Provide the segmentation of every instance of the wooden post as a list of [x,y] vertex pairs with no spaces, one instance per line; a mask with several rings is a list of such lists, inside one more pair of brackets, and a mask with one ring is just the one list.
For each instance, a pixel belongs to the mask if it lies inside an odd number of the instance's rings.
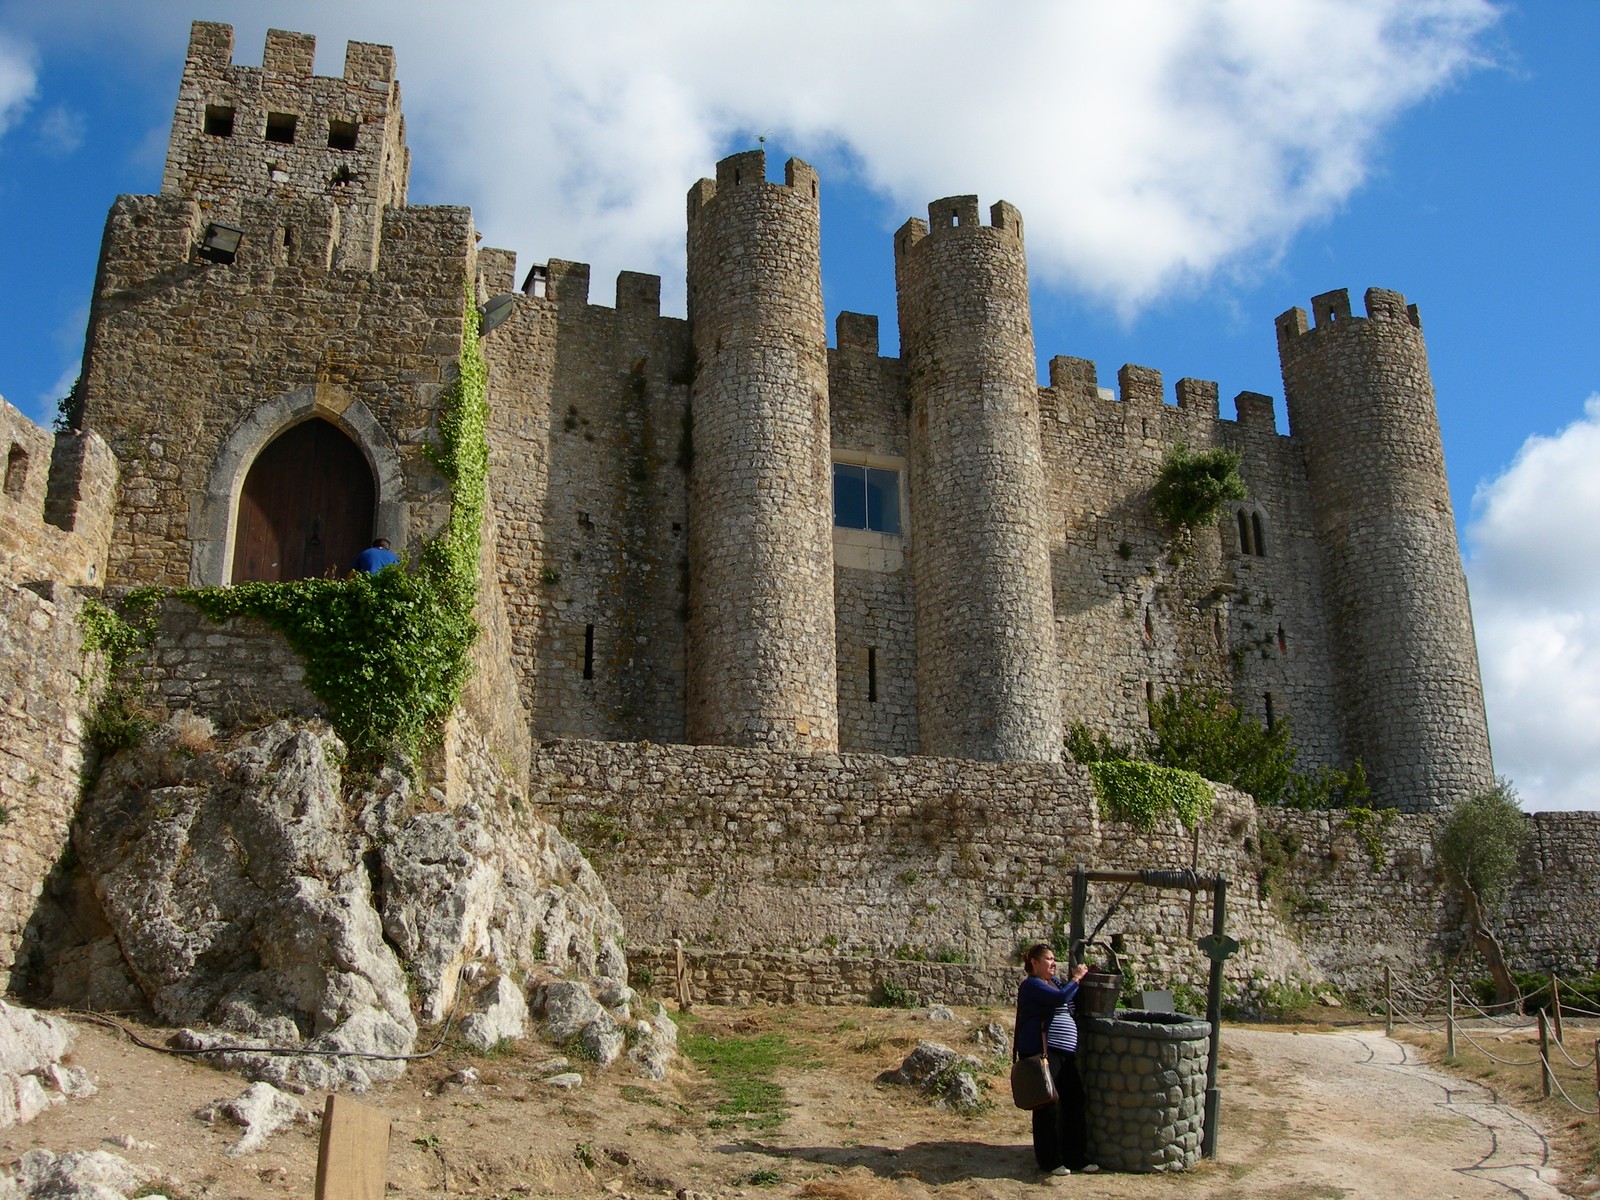
[[1538,1026],[1542,1092],[1544,1098],[1549,1099],[1552,1093],[1551,1076],[1552,1070],[1549,1057],[1549,1021],[1544,1009],[1538,1012]]
[[1559,989],[1559,981],[1557,976],[1553,971],[1549,977],[1551,996],[1551,1013],[1554,1026],[1554,1032],[1557,1043],[1564,1044],[1562,1016]]
[[1597,1103],[1597,1124],[1600,1124],[1600,1038],[1597,1038],[1594,1048],[1595,1052],[1595,1096]]
[[[1208,991],[1208,1019],[1211,1031],[1208,1050],[1207,1081],[1204,1102],[1201,1153],[1206,1158],[1215,1160],[1218,1150],[1218,1128],[1220,1116],[1220,1091],[1218,1077],[1221,1033],[1221,1009],[1223,985],[1223,959],[1219,956],[1211,960]],[[1219,941],[1225,936],[1226,902],[1226,879],[1219,874],[1214,882],[1213,901],[1213,937]]]
[[686,1013],[692,1011],[692,999],[682,939],[674,938],[673,943],[675,958],[675,974],[677,998],[681,1012]]
[[1447,991],[1446,1025],[1447,1039],[1447,1057],[1453,1061],[1456,1057],[1455,993],[1453,977],[1446,975]]
[[1390,1038],[1393,1034],[1392,967],[1386,963],[1384,967],[1385,1034]]
[[315,1187],[315,1200],[384,1200],[386,1188],[386,1164],[390,1135],[390,1121],[387,1114],[338,1094],[329,1094],[324,1110]]
[[1085,937],[1088,888],[1087,868],[1081,862],[1074,870],[1072,909],[1069,927],[1068,965],[1070,970],[1083,960],[1086,949],[1082,944]]

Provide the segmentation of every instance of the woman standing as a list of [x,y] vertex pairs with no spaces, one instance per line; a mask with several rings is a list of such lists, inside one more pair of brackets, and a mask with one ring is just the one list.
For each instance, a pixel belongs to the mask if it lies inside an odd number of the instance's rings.
[[1098,1166],[1088,1162],[1084,1091],[1076,1066],[1077,1030],[1073,1002],[1088,966],[1079,963],[1064,982],[1056,977],[1056,955],[1047,943],[1036,943],[1024,952],[1027,973],[1018,990],[1015,1040],[1017,1055],[1024,1057],[1045,1052],[1059,1101],[1032,1111],[1033,1148],[1041,1172],[1056,1176],[1070,1175],[1074,1170],[1089,1174],[1098,1171]]

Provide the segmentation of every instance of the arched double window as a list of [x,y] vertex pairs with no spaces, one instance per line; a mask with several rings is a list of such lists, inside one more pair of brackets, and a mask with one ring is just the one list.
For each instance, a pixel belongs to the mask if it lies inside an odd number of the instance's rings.
[[1237,512],[1240,554],[1262,557],[1267,557],[1267,542],[1260,512],[1240,508]]

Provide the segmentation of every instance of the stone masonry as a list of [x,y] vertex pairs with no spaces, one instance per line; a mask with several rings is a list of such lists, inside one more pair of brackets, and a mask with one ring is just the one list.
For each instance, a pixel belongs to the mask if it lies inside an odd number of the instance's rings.
[[[982,219],[975,196],[938,199],[883,246],[898,289],[901,354],[881,354],[876,316],[840,313],[828,346],[820,264],[822,209],[817,172],[795,159],[774,182],[760,150],[732,155],[688,192],[688,318],[662,315],[659,277],[623,271],[608,302],[591,302],[589,266],[554,258],[519,272],[510,251],[480,246],[469,210],[408,203],[409,153],[392,50],[350,42],[341,76],[316,75],[313,37],[270,31],[261,68],[235,65],[231,27],[197,21],[182,74],[160,194],[118,197],[107,219],[82,373],[80,429],[50,437],[4,408],[3,620],[17,712],[8,731],[5,804],[50,776],[25,818],[29,861],[8,863],[7,938],[65,829],[84,702],[72,588],[209,585],[250,577],[243,530],[306,517],[295,487],[265,469],[289,438],[313,432],[355,464],[321,485],[371,504],[371,536],[413,552],[445,523],[450,491],[429,457],[470,305],[497,299],[501,322],[481,340],[489,375],[489,465],[475,677],[440,752],[453,779],[486,753],[596,857],[641,949],[684,938],[745,999],[863,989],[871,963],[909,962],[971,995],[1006,975],[1017,940],[1059,921],[1069,864],[1211,868],[1256,883],[1235,921],[1252,942],[1233,987],[1311,971],[1360,982],[1363,937],[1417,963],[1453,953],[1459,926],[1430,869],[1429,816],[1493,780],[1486,721],[1420,319],[1397,292],[1370,290],[1362,318],[1339,290],[1277,319],[1289,428],[1281,433],[1268,395],[1241,391],[1223,417],[1217,384],[1126,364],[1105,389],[1092,362],[1057,354],[1038,384],[1021,213],[1002,200]],[[1154,699],[1179,686],[1215,686],[1265,722],[1288,721],[1304,767],[1366,765],[1378,805],[1413,815],[1386,823],[1377,850],[1339,815],[1270,813],[1228,795],[1198,839],[1101,820],[1081,769],[1060,759],[1064,728],[1140,737]],[[244,623],[214,629],[169,607],[152,661],[163,702],[223,710],[310,708],[290,660]],[[1593,959],[1596,820],[1536,821],[1536,849],[1507,919],[1542,962],[1580,968]],[[1203,529],[1169,529],[1152,511],[1151,486],[1174,449],[1236,451],[1249,495]],[[1193,964],[1187,902],[1143,901],[1123,930],[1148,974],[1176,976]],[[1292,886],[1270,883],[1286,842]],[[748,978],[747,952],[781,966]]]

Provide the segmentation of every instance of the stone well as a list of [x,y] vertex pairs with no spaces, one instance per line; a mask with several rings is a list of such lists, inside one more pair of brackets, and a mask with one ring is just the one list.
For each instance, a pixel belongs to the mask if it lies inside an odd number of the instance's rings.
[[1105,1169],[1133,1172],[1162,1172],[1188,1169],[1200,1159],[1210,1024],[1188,1014],[1119,1010],[1114,1017],[1084,1017],[1078,1063],[1087,1095],[1090,1157]]

